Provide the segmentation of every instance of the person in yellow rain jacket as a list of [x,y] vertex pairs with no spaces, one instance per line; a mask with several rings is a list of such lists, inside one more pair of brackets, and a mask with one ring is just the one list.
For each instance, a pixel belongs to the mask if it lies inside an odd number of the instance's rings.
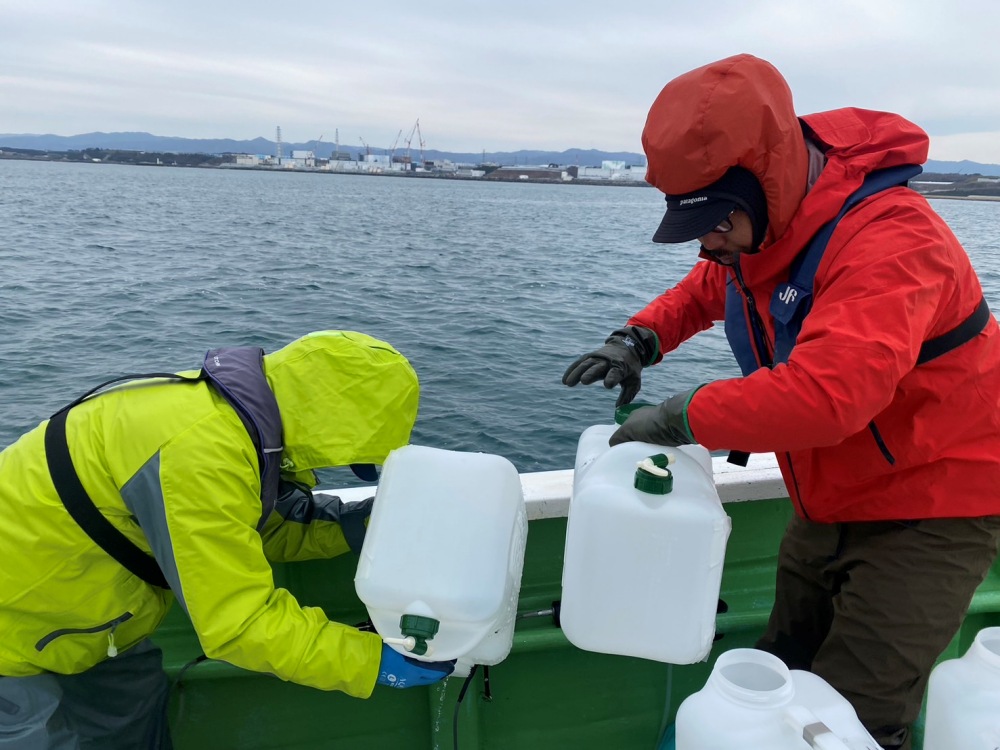
[[394,347],[358,332],[326,331],[309,334],[271,354],[249,347],[215,349],[206,355],[203,370],[133,380],[79,400],[28,432],[0,455],[0,748],[93,747],[171,747],[166,721],[167,681],[159,649],[148,640],[176,598],[188,615],[206,656],[304,685],[368,698],[377,682],[395,687],[428,684],[446,676],[454,665],[413,662],[385,646],[378,635],[328,620],[320,608],[300,606],[289,591],[275,587],[269,562],[333,557],[359,545],[370,506],[312,497],[316,468],[350,465],[363,475],[408,441],[417,413],[419,385],[411,365]]

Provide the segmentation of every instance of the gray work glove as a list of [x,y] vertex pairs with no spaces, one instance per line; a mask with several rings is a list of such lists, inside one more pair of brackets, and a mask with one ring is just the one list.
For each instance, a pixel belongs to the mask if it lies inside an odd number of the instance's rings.
[[616,402],[616,407],[627,404],[633,400],[641,388],[641,370],[654,362],[659,353],[659,343],[657,335],[652,330],[639,326],[627,326],[612,333],[606,340],[604,346],[579,358],[568,367],[562,378],[563,384],[571,387],[579,383],[588,385],[602,378],[604,386],[609,389],[621,384],[621,392]]
[[658,405],[636,409],[609,439],[609,444],[613,446],[630,441],[644,442],[662,446],[672,447],[695,443],[695,439],[688,423],[687,410],[692,397],[701,386],[697,388],[677,394]]

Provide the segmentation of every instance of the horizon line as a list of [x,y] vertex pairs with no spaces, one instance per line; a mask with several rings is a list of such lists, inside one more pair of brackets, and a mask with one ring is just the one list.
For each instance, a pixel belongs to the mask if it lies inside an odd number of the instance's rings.
[[[0,133],[0,138],[40,138],[49,137],[69,139],[92,135],[112,136],[121,135],[136,135],[154,138],[190,141],[219,141],[250,142],[261,140],[277,146],[278,141],[259,135],[252,138],[222,137],[197,137],[173,135],[160,135],[147,131],[114,130],[110,131],[96,130],[72,135],[63,135],[56,133]],[[567,147],[562,149],[535,147],[521,147],[515,150],[502,150],[481,148],[472,150],[436,148],[426,148],[421,150],[443,153],[475,154],[488,153],[494,154],[526,152],[546,152],[563,154],[571,151],[628,154],[647,158],[643,151],[617,150],[598,148]],[[976,160],[971,158],[953,159],[934,158],[929,156],[924,162],[933,161],[957,164],[967,163],[976,165],[1000,167],[1000,163]],[[301,141],[280,141],[284,144],[322,144],[334,147],[337,142],[326,141],[322,135],[317,139]],[[345,145],[338,145],[338,149],[361,152],[365,147]],[[367,149],[377,149],[388,152],[389,147],[369,145]]]

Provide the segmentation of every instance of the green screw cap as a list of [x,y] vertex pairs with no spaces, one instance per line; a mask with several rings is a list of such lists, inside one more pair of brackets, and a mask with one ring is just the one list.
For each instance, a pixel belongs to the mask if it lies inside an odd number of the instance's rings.
[[402,635],[415,638],[415,645],[411,652],[418,655],[426,654],[427,646],[426,641],[431,639],[438,631],[440,624],[435,618],[405,614],[400,617],[400,628]]
[[617,407],[615,411],[615,423],[619,425],[623,424],[631,413],[637,409],[649,406],[653,406],[656,405],[648,402],[634,402]]
[[639,464],[634,477],[634,487],[643,492],[651,494],[663,495],[671,492],[673,487],[673,474],[667,467],[670,462],[669,458],[664,454],[657,454],[649,457]]

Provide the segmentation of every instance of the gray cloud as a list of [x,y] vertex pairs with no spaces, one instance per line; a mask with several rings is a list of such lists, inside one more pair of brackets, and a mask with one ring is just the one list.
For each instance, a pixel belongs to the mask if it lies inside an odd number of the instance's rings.
[[523,1],[444,0],[323,3],[313,0],[229,3],[134,0],[36,0],[32,3],[0,0],[0,133],[71,133],[136,130],[181,137],[271,137],[279,124],[287,141],[333,140],[336,132],[344,144],[389,146],[401,131],[408,134],[418,116],[427,147],[458,151],[587,148],[640,151],[639,137],[649,104],[669,78],[721,57],[746,51],[773,62],[788,78],[801,113],[851,106],[898,111],[932,133],[931,158],[1000,162],[1000,49],[991,20],[996,16],[993,0],[878,0],[819,3],[784,0],[694,2],[578,0]]

